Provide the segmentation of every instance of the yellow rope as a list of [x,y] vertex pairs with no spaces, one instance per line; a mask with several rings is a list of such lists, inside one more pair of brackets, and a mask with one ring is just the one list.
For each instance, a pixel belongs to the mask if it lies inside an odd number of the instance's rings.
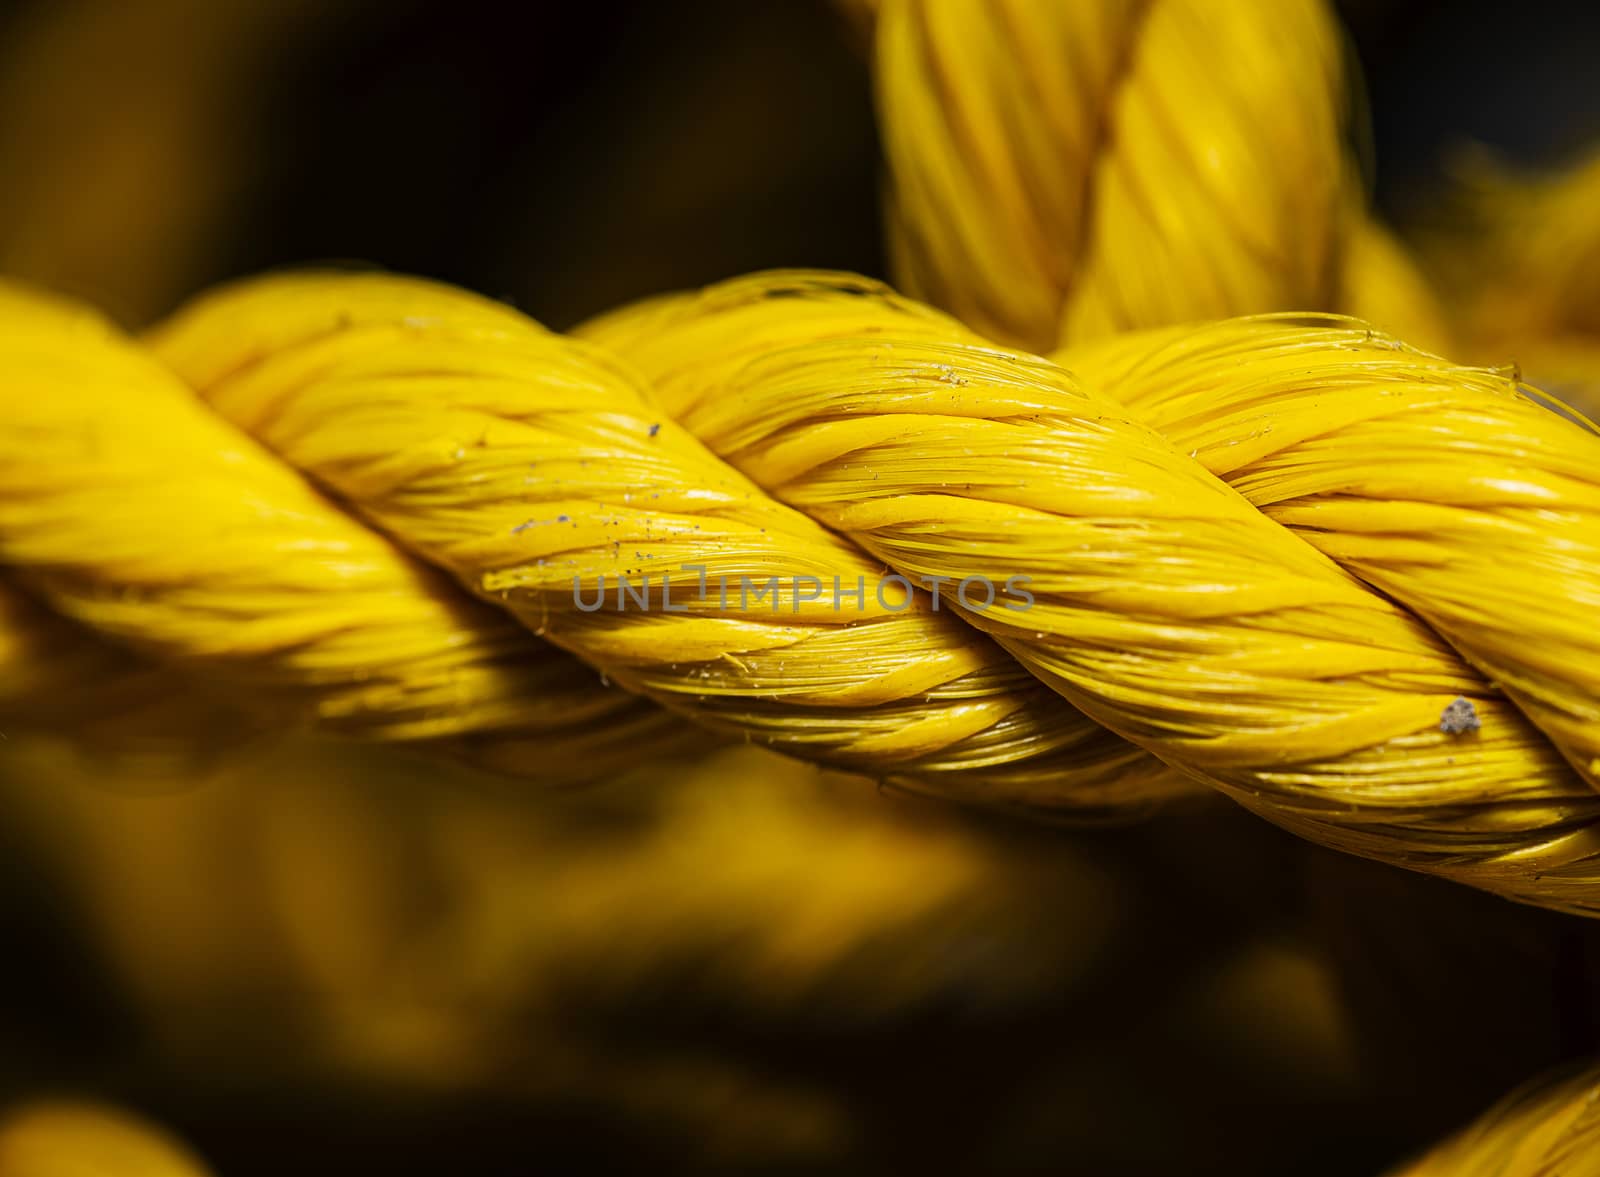
[[149,662],[124,649],[96,639],[94,631],[60,617],[0,575],[0,733],[8,728],[69,734],[80,744],[113,749],[124,758],[156,754],[194,745],[198,732],[207,732],[212,743],[232,744],[250,735],[256,726],[252,713],[216,699],[172,667]]
[[[5,292],[0,342],[7,382],[0,439],[0,556],[62,612],[195,675],[308,713],[330,730],[381,738],[509,740],[500,762],[570,772],[598,754],[648,758],[644,737],[680,728],[449,586],[368,524],[625,687],[705,725],[800,756],[996,803],[1099,809],[1141,805],[1192,790],[1194,777],[1309,839],[1560,908],[1600,907],[1593,829],[1600,799],[1474,664],[1486,665],[1573,761],[1592,772],[1597,646],[1587,620],[1600,579],[1600,438],[1521,397],[1505,377],[1449,365],[1348,321],[1254,320],[1118,340],[1083,354],[1087,385],[1045,360],[996,350],[944,316],[848,275],[774,273],[617,313],[564,340],[499,304],[428,282],[379,276],[301,275],[260,279],[203,297],[151,336],[152,356],[84,312],[13,289]],[[987,606],[954,595],[965,578],[1004,587],[1018,576],[1030,597]],[[774,597],[725,601],[716,587],[777,579]],[[874,590],[888,570],[919,586],[908,602]],[[1507,558],[1485,563],[1466,541],[1492,534]],[[654,586],[644,604],[617,594],[617,576]],[[841,602],[833,578],[866,591]],[[284,460],[338,498],[316,494]]]
[[1344,224],[1344,93],[1338,33],[1321,0],[885,0],[878,7],[874,63],[882,135],[892,183],[890,228],[898,286],[951,311],[987,336],[1038,350],[1119,330],[1262,311],[1331,307]]
[[1425,275],[1401,240],[1357,206],[1347,213],[1344,247],[1335,309],[1377,325],[1420,349],[1459,357],[1461,353],[1454,328]]
[[[1109,331],[1244,310],[1350,302],[1433,335],[1427,292],[1403,253],[1350,196],[1337,39],[1318,0],[1122,4],[884,0],[873,17],[880,106],[894,183],[892,228],[905,277],[987,334],[1040,346],[1077,340],[1063,367],[997,349],[953,320],[849,275],[769,274],[621,311],[564,340],[496,303],[409,279],[315,275],[258,280],[199,300],[140,347],[81,310],[19,289],[0,290],[0,344],[7,384],[0,444],[0,557],[60,618],[0,585],[0,696],[14,722],[47,721],[72,691],[120,683],[95,709],[113,715],[150,682],[183,714],[241,706],[269,725],[302,719],[335,734],[438,745],[498,769],[576,780],[696,744],[701,729],[984,804],[1119,814],[1195,792],[1200,780],[1316,841],[1574,911],[1596,907],[1591,825],[1600,760],[1600,643],[1589,620],[1600,593],[1596,437],[1527,400],[1506,376],[1450,365],[1349,320],[1274,317],[1107,338]],[[133,652],[80,641],[80,626]]]
[[[0,290],[0,347],[8,358],[0,470],[7,562],[30,569],[32,583],[60,611],[159,660],[250,688],[256,705],[310,714],[330,732],[390,739],[444,740],[491,767],[547,757],[555,774],[604,772],[652,744],[681,738],[654,710],[622,693],[604,689],[587,668],[537,642],[502,615],[464,599],[444,580],[332,506],[301,479],[205,409],[166,371],[93,315],[12,288]],[[37,703],[38,656],[6,676]],[[78,678],[92,688],[105,670],[90,664]]]
[[[1486,680],[1386,598],[1358,586],[1211,481],[1193,478],[1198,455],[1378,587],[1433,617],[1512,684],[1591,776],[1600,703],[1592,612],[1600,589],[1600,438],[1523,399],[1505,378],[1449,365],[1347,321],[1308,326],[1266,319],[1127,339],[1119,358],[1157,389],[1172,383],[1161,368],[1192,354],[1211,378],[1195,389],[1218,405],[1213,415],[1194,397],[1143,415],[1173,429],[1181,450],[1038,361],[997,353],[878,288],[783,277],[732,282],[698,297],[652,304],[589,329],[639,362],[676,418],[756,480],[910,575],[998,575],[1013,567],[1033,571],[1040,608],[964,615],[1095,719],[1313,840],[1371,856],[1411,862],[1500,890],[1590,888],[1592,796]],[[1455,694],[1471,699],[1482,730],[1463,740],[1439,729]],[[1426,469],[1392,471],[1431,444],[1439,451]],[[1503,546],[1498,564],[1472,547],[1485,532]],[[1120,355],[1114,342],[1097,359],[1108,370]],[[1388,451],[1386,413],[1400,424]],[[1376,502],[1355,497],[1365,479]]]
[[[982,804],[1118,815],[1213,788],[1309,840],[1563,910],[1600,912],[1600,449],[1592,425],[1541,406],[1511,373],[1457,366],[1325,309],[1350,310],[1417,344],[1454,353],[1449,325],[1404,249],[1351,194],[1337,34],[1318,0],[854,0],[872,42],[891,174],[890,238],[901,283],[969,326],[847,274],[770,274],[624,309],[563,340],[493,302],[410,279],[313,275],[265,279],[206,296],[139,345],[77,307],[0,286],[0,725],[72,730],[83,743],[122,747],[201,732],[214,743],[301,721],[338,735],[434,747],[501,771],[573,782],[729,737]],[[1594,371],[1593,163],[1557,184],[1489,195],[1466,314],[1453,325],[1491,357],[1530,354],[1576,388]],[[1405,1175],[1579,1172],[1600,1131],[1592,1073],[1517,1093]],[[42,1106],[0,1125],[0,1175],[93,1165],[177,1175],[202,1166],[154,1131],[98,1108]],[[1025,585],[1026,608],[969,604],[961,588]],[[989,339],[1051,352],[1055,362],[996,349]]]
[[1303,316],[1284,316],[1132,334],[1064,354],[1063,362],[1126,405],[1266,514],[1428,622],[1523,709],[1592,784],[1600,786],[1600,591],[1600,481],[1594,427],[1576,428],[1527,396],[1504,374],[1467,368],[1399,347],[1358,322]]
[[1435,220],[1422,239],[1423,254],[1442,287],[1450,290],[1459,334],[1470,350],[1461,354],[1516,360],[1532,380],[1559,393],[1592,414],[1600,410],[1600,215],[1600,148],[1592,147],[1561,172],[1527,176],[1479,156],[1463,163],[1457,188],[1442,195],[1433,208]]
[[1578,1074],[1537,1079],[1513,1092],[1477,1120],[1412,1163],[1392,1172],[1389,1177],[1590,1177],[1600,1171],[1600,1073],[1592,1067]]
[[122,1177],[207,1177],[211,1170],[178,1139],[160,1127],[121,1109],[88,1101],[38,1100],[9,1109],[0,1121],[0,1177],[85,1177],[114,1173]]
[[1039,350],[1126,330],[1276,310],[1335,310],[1358,315],[1428,350],[1452,348],[1452,330],[1430,286],[1397,238],[1373,218],[1344,136],[1346,88],[1336,21],[1320,0],[905,0],[843,3],[857,24],[875,28],[874,61],[880,124],[890,172],[887,228],[898,286],[942,307],[987,336]]

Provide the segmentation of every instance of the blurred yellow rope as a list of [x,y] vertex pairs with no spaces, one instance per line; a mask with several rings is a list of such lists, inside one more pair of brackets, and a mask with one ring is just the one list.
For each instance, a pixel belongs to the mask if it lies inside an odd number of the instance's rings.
[[[0,298],[0,348],[7,385],[0,418],[0,555],[59,611],[194,675],[353,735],[405,739],[470,736],[511,741],[502,762],[562,774],[602,753],[644,759],[676,726],[525,631],[559,644],[622,686],[711,728],[812,759],[982,800],[1099,809],[1145,804],[1207,784],[1318,842],[1564,909],[1600,908],[1595,838],[1600,799],[1561,757],[1592,775],[1600,661],[1590,617],[1600,576],[1600,438],[1525,399],[1508,378],[1450,365],[1350,321],[1253,320],[1115,341],[1083,356],[1088,385],[1047,361],[990,347],[951,320],[853,276],[776,273],[622,311],[565,340],[502,305],[428,282],[382,276],[302,275],[259,279],[201,298],[139,347],[82,310],[9,287]],[[1018,576],[1030,584],[1028,608],[953,597],[964,578],[1005,586]],[[620,574],[655,585],[655,607],[605,594]],[[766,600],[723,600],[718,584],[778,582]],[[394,542],[506,611],[470,601]],[[904,601],[880,590],[887,569],[920,587]],[[1485,534],[1508,555],[1502,563],[1478,555]],[[841,605],[833,578],[866,591]]]
[[1355,314],[1430,350],[1451,346],[1451,326],[1424,276],[1398,240],[1370,214],[1346,134],[1347,83],[1337,22],[1319,0],[838,0],[858,28],[871,29],[879,121],[888,163],[887,230],[897,286],[948,310],[986,336],[1042,351],[1124,330],[1275,310],[1334,310]]
[[1388,1177],[1591,1177],[1600,1171],[1600,1071],[1591,1066],[1581,1073],[1537,1079],[1513,1092],[1477,1120],[1412,1163],[1393,1171]]
[[111,1173],[122,1177],[207,1177],[211,1170],[178,1139],[153,1123],[114,1107],[86,1101],[37,1100],[9,1109],[0,1120],[0,1177],[92,1177]]
[[1036,350],[1130,328],[1280,309],[1329,309],[1334,296],[1344,227],[1344,82],[1338,31],[1320,0],[884,0],[877,7],[874,67],[884,147],[892,183],[889,226],[900,287],[951,311],[987,336]]
[[1441,287],[1452,292],[1450,309],[1469,355],[1516,361],[1528,376],[1592,413],[1600,410],[1600,212],[1600,149],[1592,145],[1560,171],[1529,175],[1514,171],[1480,152],[1459,163],[1456,187],[1441,194],[1432,207],[1433,221],[1421,234],[1422,254]]

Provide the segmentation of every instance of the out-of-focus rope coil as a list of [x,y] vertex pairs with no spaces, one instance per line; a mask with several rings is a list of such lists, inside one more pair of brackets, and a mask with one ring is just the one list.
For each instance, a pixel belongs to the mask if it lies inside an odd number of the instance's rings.
[[1519,1088],[1473,1123],[1414,1162],[1390,1173],[1390,1177],[1593,1177],[1600,1172],[1600,1072],[1591,1067],[1578,1074],[1541,1078]]
[[1516,172],[1480,153],[1461,162],[1457,185],[1434,202],[1432,223],[1419,233],[1423,257],[1436,276],[1439,287],[1451,291],[1450,307],[1469,355],[1516,361],[1528,376],[1593,413],[1600,409],[1600,149],[1592,148],[1563,170],[1531,174]]
[[1337,28],[1320,0],[1004,0],[884,0],[877,6],[874,66],[881,128],[891,181],[889,227],[898,282],[907,292],[944,307],[988,337],[1039,350],[1120,330],[1263,311],[1328,308],[1333,299],[1343,226],[1344,88]]
[[84,1101],[40,1100],[10,1108],[0,1120],[0,1177],[92,1177],[97,1174],[116,1174],[120,1177],[207,1177],[211,1170],[184,1144],[162,1128],[118,1108]]
[[1427,349],[1449,349],[1450,328],[1427,281],[1398,239],[1373,218],[1345,135],[1347,86],[1337,23],[1321,0],[985,0],[842,0],[857,27],[871,29],[879,122],[888,162],[887,229],[896,281],[906,292],[945,308],[988,337],[1040,351],[1125,330],[1278,310],[1334,310],[1357,315]]
[[[145,353],[81,312],[11,291],[0,333],[8,382],[0,440],[0,556],[70,616],[247,693],[297,699],[332,726],[373,734],[458,732],[479,716],[541,725],[523,760],[557,767],[566,716],[597,739],[625,699],[443,584],[278,462],[299,468],[355,514],[618,682],[704,724],[801,756],[978,798],[1064,807],[1136,805],[1187,790],[1193,776],[1312,840],[1559,908],[1600,908],[1595,826],[1600,800],[1561,755],[1592,775],[1595,637],[1584,623],[1600,583],[1600,438],[1525,399],[1509,379],[1444,363],[1349,321],[1255,320],[1119,341],[1084,354],[1085,384],[1046,360],[997,350],[946,317],[852,276],[776,273],[640,306],[589,326],[589,338],[626,353],[652,383],[593,344],[555,337],[508,308],[434,284],[379,276],[286,276],[247,283],[203,298],[154,335],[152,351],[233,426],[211,414]],[[940,608],[920,589],[905,609],[867,589],[859,610],[795,592],[794,576],[872,582],[888,568],[914,582],[947,577]],[[673,608],[579,607],[618,574],[669,576]],[[1001,583],[1031,577],[1032,608],[976,608],[949,594],[967,576]],[[699,567],[710,580],[779,577],[775,608],[695,593]],[[1467,541],[1488,534],[1512,555],[1486,567]],[[1489,666],[1542,732],[1476,666]]]

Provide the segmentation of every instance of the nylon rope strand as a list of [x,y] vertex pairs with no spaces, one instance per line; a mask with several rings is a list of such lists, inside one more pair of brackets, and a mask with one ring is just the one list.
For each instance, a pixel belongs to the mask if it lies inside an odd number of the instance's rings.
[[1600,500],[1594,427],[1584,420],[1578,429],[1529,397],[1505,373],[1467,368],[1410,349],[1358,322],[1328,316],[1276,315],[1190,328],[1135,333],[1064,352],[1060,361],[1127,407],[1242,493],[1254,506],[1426,620],[1519,705],[1592,785],[1600,787],[1600,582]]
[[[683,735],[644,702],[602,687],[590,669],[533,638],[501,614],[462,598],[449,582],[344,515],[254,443],[204,409],[169,373],[97,317],[67,303],[0,284],[0,352],[5,356],[4,424],[0,435],[0,555],[60,612],[181,672],[175,690],[202,692],[206,681],[245,692],[252,703],[344,735],[444,744],[489,768],[511,767],[535,757],[580,777],[633,761],[640,746],[677,744]],[[19,603],[7,610],[3,694],[32,697],[68,670],[42,642],[35,611]],[[112,653],[95,651],[72,684],[95,686]],[[138,661],[121,656],[114,670],[138,677]]]
[[[156,350],[217,408],[400,540],[610,674],[716,727],[737,726],[793,754],[831,757],[807,741],[818,719],[804,705],[824,675],[823,730],[839,733],[852,710],[836,694],[876,688],[841,680],[839,631],[875,635],[849,651],[870,671],[926,671],[870,656],[911,620],[988,668],[974,682],[1008,681],[979,629],[1075,706],[1132,742],[1311,840],[1571,911],[1595,909],[1595,795],[1516,709],[1433,632],[1253,507],[1186,453],[1051,363],[986,347],[952,321],[848,275],[760,275],[609,317],[588,334],[625,351],[655,380],[656,400],[605,353],[550,335],[509,309],[425,282],[365,276],[280,276],[205,297],[155,336]],[[684,595],[685,614],[577,609],[573,578],[593,587],[602,573],[650,566],[690,582],[689,564],[760,574],[878,567],[861,550],[908,577],[1031,574],[1038,605],[1026,612],[917,608],[854,619],[785,596],[771,615]],[[946,697],[900,707],[895,722],[915,741],[940,730]],[[1479,731],[1447,731],[1440,718],[1468,701]],[[1600,442],[1548,413],[1575,452]],[[799,510],[780,507],[710,451]],[[1426,381],[1450,381],[1437,362],[1419,364]],[[1065,708],[1062,723],[1076,733],[1082,715]],[[1480,396],[1467,369],[1459,395]],[[818,521],[860,545],[843,546]],[[1512,578],[1537,603],[1538,586]],[[816,666],[804,644],[820,636]]]

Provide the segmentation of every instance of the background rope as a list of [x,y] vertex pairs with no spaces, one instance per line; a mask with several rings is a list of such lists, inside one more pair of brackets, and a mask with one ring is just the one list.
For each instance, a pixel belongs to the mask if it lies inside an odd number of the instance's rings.
[[949,310],[987,336],[1037,350],[1118,330],[1268,310],[1327,308],[1334,297],[1344,226],[1344,81],[1338,32],[1320,0],[1138,0],[1065,4],[1044,0],[886,0],[878,6],[874,61],[881,129],[892,183],[889,224],[898,285]]
[[1390,1177],[1539,1177],[1593,1172],[1600,1139],[1600,1073],[1592,1067],[1578,1074],[1542,1077],[1513,1092],[1476,1121],[1414,1162],[1393,1172]]
[[129,1177],[206,1177],[211,1171],[185,1144],[161,1127],[122,1109],[103,1104],[60,1100],[39,1100],[11,1108],[0,1122],[0,1177],[81,1177],[93,1173],[115,1173]]
[[1457,164],[1457,182],[1429,203],[1430,220],[1416,231],[1422,256],[1440,289],[1450,289],[1457,334],[1467,349],[1460,354],[1501,363],[1513,358],[1529,378],[1567,398],[1592,415],[1600,410],[1600,225],[1593,210],[1600,205],[1600,151],[1591,147],[1560,171],[1529,175],[1477,152]]

